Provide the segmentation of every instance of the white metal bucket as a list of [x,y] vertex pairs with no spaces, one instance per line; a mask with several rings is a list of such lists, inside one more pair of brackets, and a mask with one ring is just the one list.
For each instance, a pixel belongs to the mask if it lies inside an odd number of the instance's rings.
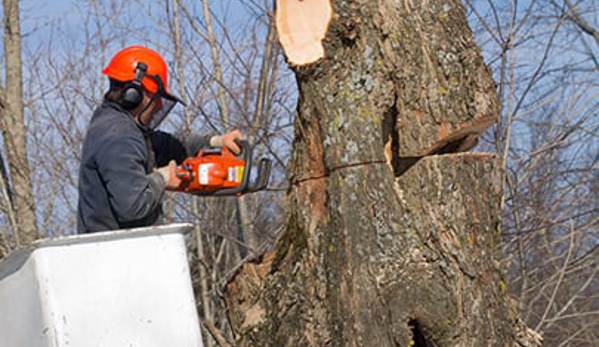
[[203,347],[192,287],[184,238],[184,233],[190,230],[190,224],[174,224],[166,226],[104,232],[38,241],[30,248],[14,252],[0,262],[0,346],[5,347],[122,347],[162,347],[166,346],[189,347]]

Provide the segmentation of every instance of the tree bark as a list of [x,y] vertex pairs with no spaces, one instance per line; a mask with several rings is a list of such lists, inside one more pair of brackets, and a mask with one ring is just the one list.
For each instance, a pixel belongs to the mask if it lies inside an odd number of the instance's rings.
[[326,58],[308,66],[295,68],[300,96],[295,127],[295,140],[289,165],[288,214],[286,228],[273,255],[265,255],[258,263],[245,265],[226,288],[229,315],[241,346],[507,346],[516,344],[516,317],[510,307],[506,284],[501,279],[498,250],[501,183],[498,179],[499,164],[492,154],[454,153],[470,148],[476,136],[493,123],[498,112],[493,80],[481,57],[466,22],[464,9],[459,1],[336,1],[332,1],[334,15],[325,42]]
[[4,30],[3,41],[6,60],[6,84],[4,94],[5,98],[0,106],[0,116],[2,127],[2,131],[12,186],[12,198],[13,206],[6,207],[14,209],[16,225],[12,225],[12,234],[18,244],[28,244],[34,241],[38,236],[36,221],[35,210],[27,152],[26,128],[24,121],[24,111],[22,83],[21,40],[18,1],[3,0],[3,17]]

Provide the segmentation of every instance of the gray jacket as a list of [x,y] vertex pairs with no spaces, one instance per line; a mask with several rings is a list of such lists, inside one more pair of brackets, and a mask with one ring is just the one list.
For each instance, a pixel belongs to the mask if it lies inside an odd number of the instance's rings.
[[82,160],[79,173],[78,232],[84,233],[154,225],[160,221],[162,214],[161,201],[165,191],[165,182],[161,174],[153,171],[154,168],[163,166],[173,159],[179,163],[187,157],[195,155],[201,147],[209,145],[210,136],[189,135],[191,136],[173,135],[159,131],[147,132],[135,122],[131,115],[112,102],[105,102],[93,113],[82,148]]

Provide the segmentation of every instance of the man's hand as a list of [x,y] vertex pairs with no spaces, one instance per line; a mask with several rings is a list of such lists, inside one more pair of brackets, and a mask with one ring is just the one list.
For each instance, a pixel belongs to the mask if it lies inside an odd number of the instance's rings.
[[238,130],[233,131],[226,134],[213,136],[210,140],[210,145],[214,147],[226,147],[234,153],[236,154],[240,154],[241,150],[235,141],[243,139],[242,133]]
[[180,178],[176,174],[176,169],[177,163],[173,160],[171,160],[168,165],[155,170],[160,173],[163,177],[166,183],[166,190],[175,190],[180,186],[182,182]]

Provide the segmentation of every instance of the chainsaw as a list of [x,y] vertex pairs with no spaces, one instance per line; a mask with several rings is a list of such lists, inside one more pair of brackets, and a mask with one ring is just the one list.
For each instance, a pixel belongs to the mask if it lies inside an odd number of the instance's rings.
[[247,141],[236,141],[242,150],[238,155],[233,154],[227,147],[204,147],[199,151],[197,156],[185,159],[176,170],[176,174],[183,181],[177,191],[202,196],[237,196],[262,190],[268,185],[271,167],[271,160],[264,158],[260,160],[255,180],[249,181],[252,169],[252,152]]

